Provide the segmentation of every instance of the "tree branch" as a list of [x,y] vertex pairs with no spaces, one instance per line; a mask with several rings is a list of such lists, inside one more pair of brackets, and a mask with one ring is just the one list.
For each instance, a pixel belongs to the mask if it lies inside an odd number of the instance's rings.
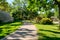
[[58,1],[56,0],[52,0],[55,1],[55,4],[58,4]]

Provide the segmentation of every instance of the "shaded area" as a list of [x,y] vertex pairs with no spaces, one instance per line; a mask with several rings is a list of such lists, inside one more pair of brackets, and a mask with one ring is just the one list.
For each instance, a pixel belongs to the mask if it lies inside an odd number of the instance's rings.
[[22,25],[21,21],[15,21],[13,22],[5,23],[1,23],[0,26],[0,39],[6,37],[4,36],[8,35],[16,30]]
[[39,39],[37,40],[60,40],[60,30],[58,30],[58,25],[46,25],[36,24],[36,25],[38,29],[38,33]]
[[60,32],[58,32],[51,30],[39,29],[41,31],[46,31],[58,34],[60,34]]
[[[60,34],[60,32],[57,32],[52,30],[39,29],[40,32],[38,34],[39,35],[39,39],[38,40],[60,40],[60,37],[56,37],[56,35],[55,34]],[[45,32],[48,34],[47,32],[51,32],[54,33],[54,34],[49,34],[53,36],[46,35],[46,34],[42,33],[44,31]],[[41,32],[41,31],[43,31]],[[42,37],[42,38],[41,38]]]
[[37,32],[35,26],[28,22],[23,22],[25,23],[21,28],[17,29],[18,30],[14,32],[8,36],[3,39],[4,40],[12,40],[10,39],[15,40],[37,40]]
[[22,21],[24,25],[33,25],[31,21],[25,21],[27,20],[23,21]]
[[60,38],[58,37],[52,37],[46,36],[46,35],[42,33],[38,33],[38,35],[43,37],[42,39],[40,36],[38,40],[60,40]]
[[14,33],[15,34],[9,35],[13,38],[17,38],[15,37],[20,38],[18,37],[23,38],[31,36],[29,37],[35,37],[37,35],[32,33],[35,33],[33,32],[37,30],[32,30],[23,28],[21,29],[20,29]]
[[7,24],[7,25],[17,22],[22,22],[22,20],[19,20],[11,22],[6,22],[6,23],[0,22],[0,26],[6,25]]

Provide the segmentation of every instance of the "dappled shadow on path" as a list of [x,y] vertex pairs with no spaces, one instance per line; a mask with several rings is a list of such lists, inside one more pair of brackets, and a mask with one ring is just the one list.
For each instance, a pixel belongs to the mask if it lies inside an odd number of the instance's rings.
[[[20,28],[22,29],[19,29],[15,32],[13,34],[9,35],[10,36],[3,39],[4,40],[25,40],[23,39],[27,40],[24,38],[27,38],[29,40],[35,40],[34,36],[35,38],[37,34],[36,34],[33,32],[37,30],[32,30],[24,28]],[[31,39],[32,38],[34,39]]]
[[[37,34],[33,32],[37,31],[32,29],[33,30],[29,29],[23,28],[20,29],[19,29],[15,32],[10,35],[8,35],[10,36],[3,39],[4,40],[9,40],[7,39],[12,40],[10,39],[17,40],[23,40],[25,38],[32,40],[35,39],[33,38],[37,36]],[[33,39],[31,39],[32,37]]]
[[32,25],[32,23],[30,22],[24,22],[24,25]]
[[32,33],[37,30],[31,30],[23,28],[21,29],[20,29],[16,32],[14,34],[10,35],[12,38],[17,38],[21,37],[19,38],[31,37],[35,37],[37,35]]
[[10,39],[17,40],[27,40],[25,39],[30,40],[36,40],[37,38],[37,34],[36,29],[34,25],[31,24],[33,23],[27,22],[22,23],[25,24],[20,28],[16,30],[18,31],[16,31],[5,38],[5,39],[9,39],[10,40]]

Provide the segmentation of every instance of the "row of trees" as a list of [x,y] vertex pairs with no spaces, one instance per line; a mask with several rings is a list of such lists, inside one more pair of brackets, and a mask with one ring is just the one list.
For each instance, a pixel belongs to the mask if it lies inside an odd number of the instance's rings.
[[[53,12],[49,12],[51,11],[49,10],[56,9],[59,11],[58,17],[59,15],[59,21],[60,19],[60,1],[58,0],[27,0],[23,1],[24,6],[23,4],[23,9],[28,10],[29,10],[29,12],[27,11],[25,12],[30,13],[29,16],[31,13],[31,17],[33,15],[36,15],[34,14],[38,12],[36,11],[41,11],[46,13],[47,17],[51,18],[50,17],[54,15],[52,13],[55,13],[52,11]],[[59,30],[60,28],[60,20],[59,22]],[[20,3],[16,1],[18,5]],[[35,13],[33,13],[33,12],[34,12]],[[34,16],[33,16],[33,17],[34,17]]]
[[[27,17],[29,17],[29,15],[32,17],[32,16],[35,16],[38,15],[38,11],[40,12],[40,15],[43,14],[44,11],[44,17],[47,17],[50,18],[51,16],[54,16],[54,12],[55,10],[58,10],[58,6],[56,5],[58,1],[55,1],[55,0],[15,0],[13,1],[13,6],[9,4],[8,4],[8,2],[6,2],[6,0],[2,0],[0,2],[1,5],[0,5],[0,9],[7,12],[13,13],[17,11],[20,11],[20,13],[23,16],[24,13]],[[54,11],[51,12],[52,9],[54,9]],[[55,12],[56,14],[59,14]],[[30,14],[32,14],[30,15]],[[32,15],[32,16],[31,16]]]
[[8,12],[12,11],[11,10],[11,8],[9,4],[7,4],[9,3],[5,1],[7,0],[0,0],[0,10]]
[[[9,4],[8,2],[6,2],[6,0],[0,0],[0,10],[6,11],[6,12],[10,12],[11,14],[14,14],[12,16],[14,16],[16,20],[17,17],[18,19],[32,19],[38,16],[42,16],[44,14],[44,17],[47,17],[50,18],[52,16],[56,15],[57,13],[59,17],[59,20],[60,20],[60,6],[59,5],[60,5],[60,1],[59,0],[15,0],[12,2],[12,5]],[[50,10],[55,9],[53,11]],[[40,14],[38,13],[39,10]],[[58,14],[58,11],[59,11],[59,14]],[[59,23],[59,26],[60,26],[60,23]],[[55,11],[57,11],[55,12]],[[60,29],[60,27],[59,28]],[[43,14],[42,13],[43,13]],[[17,14],[17,15],[16,14]],[[42,14],[42,15],[41,14]],[[16,16],[16,17],[15,16]],[[59,21],[60,22],[60,21]]]

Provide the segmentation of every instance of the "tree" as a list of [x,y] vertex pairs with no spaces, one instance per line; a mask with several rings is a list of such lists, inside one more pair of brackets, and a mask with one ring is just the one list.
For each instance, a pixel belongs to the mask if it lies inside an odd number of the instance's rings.
[[60,0],[54,0],[56,6],[57,5],[58,5],[59,11],[59,30],[60,28]]
[[[14,0],[13,4],[15,9],[18,11],[20,11],[20,15],[21,13],[20,17],[21,15],[22,19],[34,19],[32,18],[36,17],[37,13],[36,9],[37,11],[36,7],[33,6],[33,8],[29,3],[31,2],[27,0]],[[17,12],[17,14],[18,14],[18,13]]]
[[8,2],[5,1],[7,0],[0,0],[0,10],[8,12],[10,11],[10,7],[8,3]]

